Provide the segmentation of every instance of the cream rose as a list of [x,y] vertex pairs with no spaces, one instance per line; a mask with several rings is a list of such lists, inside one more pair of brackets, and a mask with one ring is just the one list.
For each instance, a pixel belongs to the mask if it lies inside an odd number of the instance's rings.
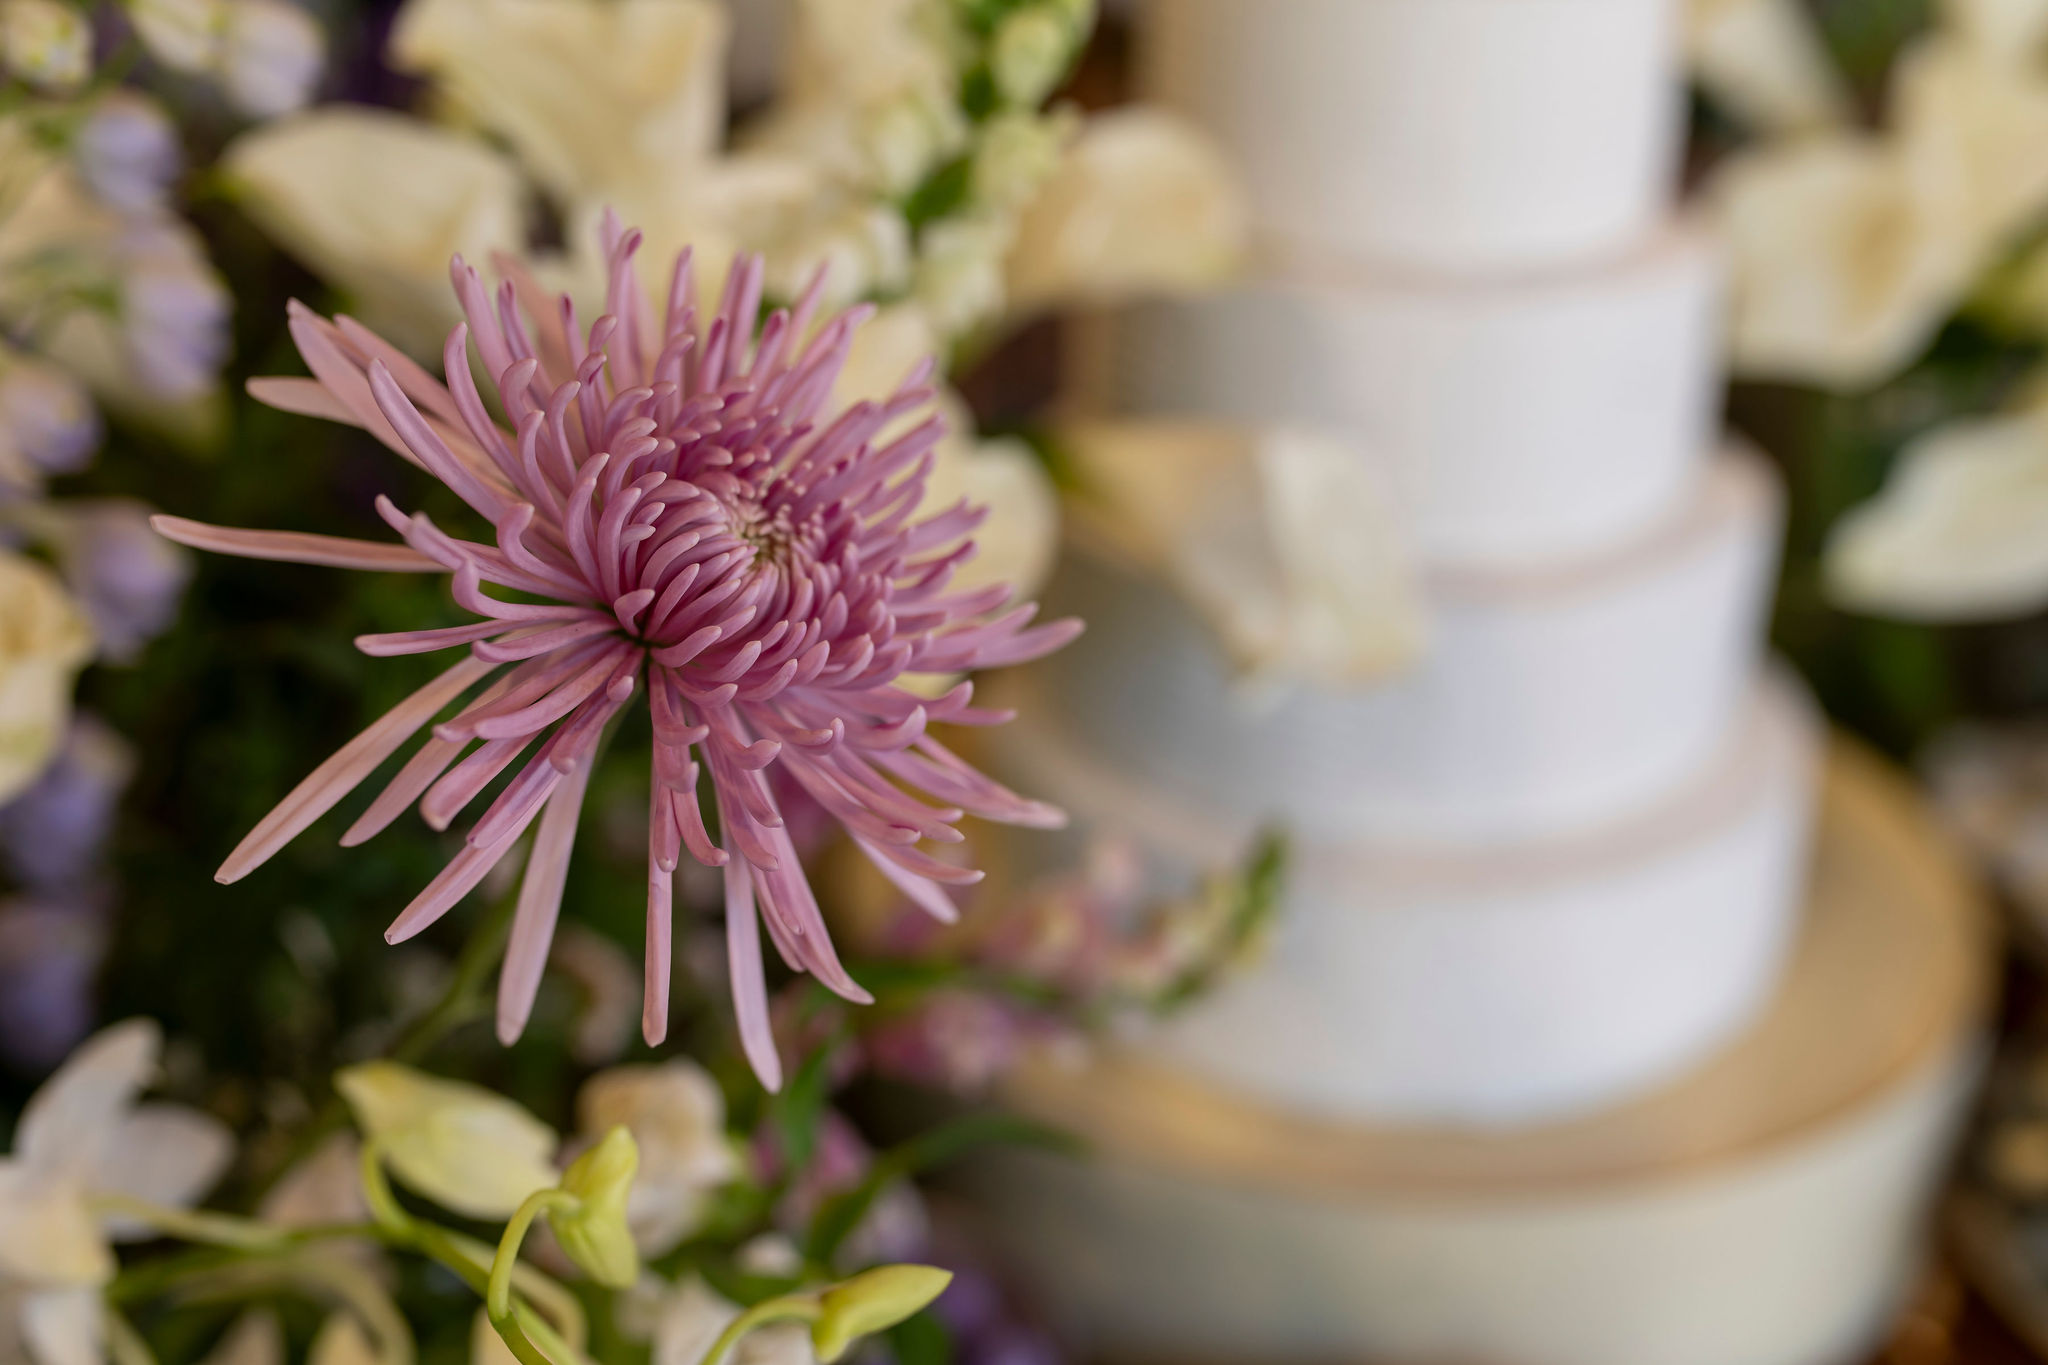
[[93,654],[93,638],[87,619],[53,573],[37,563],[13,552],[0,551],[0,803],[30,784],[53,755],[68,723],[75,675]]

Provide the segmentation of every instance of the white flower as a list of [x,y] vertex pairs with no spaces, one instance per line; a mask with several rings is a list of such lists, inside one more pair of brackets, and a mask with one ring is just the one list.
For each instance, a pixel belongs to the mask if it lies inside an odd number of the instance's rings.
[[0,550],[0,803],[31,783],[55,752],[70,718],[72,686],[77,672],[91,656],[94,640],[84,615],[52,574],[35,562],[10,551]]
[[304,107],[321,75],[326,55],[325,35],[309,13],[290,0],[229,0],[221,59],[221,79],[227,95],[240,111],[258,118],[270,118]]
[[363,1195],[360,1172],[360,1144],[351,1134],[333,1134],[283,1174],[264,1197],[258,1213],[263,1221],[282,1227],[297,1228],[368,1221],[370,1213]]
[[118,87],[101,97],[81,126],[72,148],[82,177],[96,198],[121,213],[137,214],[162,206],[168,187],[181,171],[182,153],[174,125],[155,101],[135,91]]
[[91,33],[84,10],[57,0],[5,0],[0,5],[0,51],[10,75],[48,92],[63,93],[77,88],[91,73]]
[[150,1234],[123,1219],[104,1218],[92,1207],[93,1196],[118,1195],[160,1205],[186,1206],[209,1190],[232,1156],[232,1139],[216,1120],[176,1105],[136,1103],[156,1074],[162,1038],[153,1022],[132,1019],[91,1038],[33,1095],[18,1124],[12,1155],[0,1160],[0,1291],[14,1321],[0,1321],[0,1344],[18,1337],[36,1365],[87,1365],[100,1359],[98,1290],[116,1271],[109,1239]]
[[[921,513],[932,515],[963,499],[989,509],[988,517],[975,534],[977,555],[960,569],[955,581],[964,591],[1006,582],[1020,598],[1033,594],[1042,583],[1056,554],[1059,530],[1058,499],[1039,459],[1020,441],[979,439],[971,412],[957,394],[942,390],[938,410],[948,432],[938,448]],[[878,401],[892,393],[913,367],[928,359],[943,359],[944,347],[932,322],[916,304],[902,303],[884,308],[857,333],[834,393],[834,402]],[[907,428],[907,422],[879,438],[887,439]]]
[[[693,1275],[672,1286],[647,1275],[620,1303],[621,1330],[631,1339],[652,1342],[651,1365],[697,1365],[728,1325],[741,1311]],[[817,1365],[809,1332],[799,1324],[781,1324],[747,1333],[726,1358],[726,1365]]]
[[1891,115],[1914,192],[1928,212],[1964,235],[1986,255],[2002,246],[2014,232],[2032,223],[2048,205],[2048,160],[2040,152],[2048,142],[2048,73],[1992,59],[1971,45],[1940,34],[1919,42],[1896,62],[1890,95]]
[[2048,604],[2048,420],[2034,413],[1957,421],[1908,446],[1879,496],[1846,515],[1835,528],[1825,560],[1828,587],[1835,600],[1852,609],[1925,620],[1969,620],[2021,615]]
[[308,1353],[307,1365],[385,1365],[355,1317],[347,1312],[337,1312],[327,1318],[316,1335]]
[[2048,43],[2048,3],[2043,0],[1944,0],[1940,7],[1943,24],[1991,58],[2022,64],[2037,62],[2044,54],[2044,43]]
[[128,0],[128,13],[145,48],[159,62],[170,69],[190,74],[214,70],[218,64],[227,17],[225,0]]
[[722,139],[725,99],[722,75],[728,23],[722,7],[711,0],[408,0],[393,32],[390,57],[400,69],[426,75],[463,116],[504,137],[540,181],[566,203],[627,188],[644,178],[687,175],[690,167],[707,160]]
[[365,323],[416,350],[435,353],[458,316],[447,281],[451,255],[486,263],[495,251],[517,252],[524,243],[523,190],[513,164],[480,141],[405,117],[368,109],[331,105],[248,133],[229,146],[221,162],[224,174],[254,221],[315,272],[349,293]]
[[373,1141],[394,1174],[409,1187],[456,1213],[475,1218],[508,1218],[528,1195],[557,1183],[552,1158],[559,1141],[553,1130],[512,1101],[471,1084],[435,1077],[395,1062],[375,1061],[348,1067],[337,1073],[334,1082],[367,1139]]
[[1224,157],[1207,137],[1174,115],[1136,107],[1094,117],[1021,220],[1007,268],[1010,293],[1020,309],[1067,302],[1113,303],[1146,293],[1190,291],[1216,284],[1235,266],[1245,248],[1249,221],[1240,186]]
[[1015,106],[1036,107],[1052,94],[1073,61],[1082,33],[1055,4],[1037,4],[1013,10],[999,23],[992,46],[990,65],[997,89],[1005,100]]
[[1390,511],[1353,450],[1307,432],[1157,424],[1081,426],[1067,433],[1067,446],[1083,486],[1081,525],[1101,543],[1163,574],[1201,612],[1248,682],[1261,685],[1299,682],[1344,688],[1373,680],[1412,664],[1423,647],[1426,624],[1419,596]]
[[1803,0],[1691,0],[1687,7],[1686,42],[1688,60],[1704,88],[1732,115],[1760,131],[1772,133],[1803,130],[1846,120],[1850,100]]
[[1015,225],[1006,216],[972,215],[943,219],[926,225],[920,235],[911,295],[943,336],[958,337],[990,324],[1002,315],[1007,303],[1004,264],[1015,238]]
[[1839,132],[1738,154],[1718,175],[1710,193],[1732,263],[1731,340],[1734,366],[1743,374],[1850,388],[1879,382],[1916,357],[1947,317],[1979,265],[1979,251],[1959,224],[1939,218],[1917,199],[1901,158],[1885,144],[1859,134]]
[[282,1326],[273,1312],[252,1309],[242,1313],[203,1359],[202,1365],[284,1365],[287,1359]]
[[723,1097],[710,1076],[694,1062],[678,1058],[659,1065],[617,1067],[597,1074],[582,1086],[577,1098],[578,1128],[584,1137],[595,1140],[617,1125],[624,1125],[638,1145],[639,1167],[627,1201],[627,1220],[637,1247],[648,1257],[660,1257],[681,1243],[699,1224],[707,1196],[740,1175],[739,1157],[726,1131]]

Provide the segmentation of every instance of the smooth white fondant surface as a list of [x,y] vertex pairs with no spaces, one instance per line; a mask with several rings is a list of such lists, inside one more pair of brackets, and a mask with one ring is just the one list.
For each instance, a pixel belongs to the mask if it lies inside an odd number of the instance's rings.
[[1977,1071],[1989,973],[1989,919],[1966,872],[1933,832],[1906,784],[1862,752],[1837,748],[1830,757],[1809,916],[1784,984],[1751,1030],[1684,1077],[1640,1100],[1572,1121],[1503,1133],[1288,1120],[1232,1094],[1114,1051],[1081,1068],[1053,1057],[1016,1075],[1006,1093],[1014,1108],[1083,1137],[1090,1155],[1074,1160],[1020,1153],[990,1158],[973,1180],[989,1232],[1051,1310],[1098,1357],[1189,1361],[1485,1361],[1511,1365],[1839,1365],[1868,1356],[1910,1279],[1930,1196]]
[[1245,695],[1206,625],[1165,587],[1102,556],[1073,552],[1046,594],[1049,612],[1079,614],[1090,626],[1078,641],[1033,670],[1047,716],[1098,757],[1191,803],[1285,824],[1311,838],[1407,841],[1453,846],[1541,838],[1599,826],[1668,796],[1711,760],[1748,695],[1779,522],[1776,482],[1753,456],[1719,459],[1682,512],[1622,553],[1551,571],[1432,577],[1427,584],[1432,635],[1424,661],[1381,685],[1337,694],[1300,686],[1278,694]]
[[[1071,386],[1082,406],[1125,415],[1216,418],[1328,428],[1379,467],[1423,563],[1511,567],[1591,553],[1627,540],[1680,501],[1710,443],[1717,394],[1722,266],[1718,250],[1698,232],[1675,228],[1620,259],[1592,267],[1512,281],[1461,280],[1365,271],[1248,283],[1203,297],[1151,302],[1091,319],[1078,327]],[[1371,0],[1359,10],[1408,6]],[[1512,0],[1540,10],[1543,0]]]
[[[1817,730],[1797,685],[1781,680],[1759,691],[1745,719],[1707,772],[1662,805],[1581,838],[1435,858],[1382,847],[1291,841],[1284,898],[1266,957],[1146,1036],[1140,1047],[1188,1072],[1292,1111],[1346,1119],[1516,1125],[1601,1106],[1664,1081],[1744,1028],[1777,982],[1803,893]],[[1092,837],[1126,837],[1143,850],[1161,892],[1185,891],[1247,846],[1249,831],[1126,778],[1027,718],[1004,741],[1005,771],[1035,794],[1063,805]]]
[[1192,116],[1216,135],[1243,170],[1259,225],[1273,239],[1394,263],[1480,271],[1594,258],[1632,243],[1648,229],[1675,189],[1682,103],[1674,0],[1150,0],[1141,25],[1141,91]]

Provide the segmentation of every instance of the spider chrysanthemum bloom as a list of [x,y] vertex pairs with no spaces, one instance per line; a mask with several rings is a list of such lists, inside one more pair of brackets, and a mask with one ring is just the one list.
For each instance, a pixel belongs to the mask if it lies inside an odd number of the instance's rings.
[[[469,828],[465,847],[386,930],[393,943],[417,934],[463,898],[537,822],[499,986],[498,1030],[509,1042],[525,1027],[548,951],[584,792],[602,733],[639,690],[648,694],[653,731],[644,1030],[651,1043],[665,1035],[671,955],[671,876],[683,852],[724,871],[729,965],[743,1044],[765,1084],[780,1083],[766,1005],[757,916],[786,962],[855,1002],[869,998],[839,963],[766,777],[778,764],[906,894],[938,917],[954,913],[945,888],[979,876],[929,855],[924,842],[958,843],[963,813],[1020,825],[1056,825],[1060,815],[981,776],[927,733],[929,723],[995,724],[1007,715],[973,707],[966,681],[930,701],[903,687],[905,675],[946,675],[1034,659],[1073,638],[1078,622],[1032,626],[1033,606],[1011,606],[1008,588],[951,589],[985,508],[920,512],[942,427],[935,415],[886,440],[934,399],[927,362],[887,400],[826,410],[863,308],[813,329],[818,288],[756,329],[763,275],[757,258],[736,262],[709,325],[697,318],[688,252],[676,262],[659,316],[635,276],[637,236],[607,222],[608,312],[583,332],[567,297],[552,306],[518,273],[492,293],[459,258],[451,270],[465,315],[444,348],[445,384],[346,316],[330,322],[295,304],[289,326],[314,378],[257,381],[251,391],[276,407],[359,425],[440,480],[495,528],[490,544],[460,539],[380,498],[377,507],[404,545],[156,520],[163,534],[191,546],[260,558],[389,571],[452,573],[452,597],[479,622],[357,640],[375,656],[463,648],[465,657],[376,722],[306,779],[236,847],[217,876],[236,881],[320,817],[436,716],[455,706],[342,838],[361,843],[416,801],[427,823],[444,829],[515,762],[523,765]],[[493,418],[471,374],[472,342],[511,429]],[[720,838],[714,842],[699,804],[700,772],[714,795]]]

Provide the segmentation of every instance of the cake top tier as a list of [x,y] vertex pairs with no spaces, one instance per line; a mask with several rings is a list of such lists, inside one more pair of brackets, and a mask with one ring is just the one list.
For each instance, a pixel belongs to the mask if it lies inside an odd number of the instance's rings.
[[1511,270],[1589,260],[1624,248],[1649,230],[1671,197],[1681,132],[1682,88],[1677,69],[1675,0],[1150,0],[1145,17],[1141,82],[1146,94],[1181,110],[1215,134],[1239,163],[1252,194],[1256,228],[1268,249],[1461,271]]

